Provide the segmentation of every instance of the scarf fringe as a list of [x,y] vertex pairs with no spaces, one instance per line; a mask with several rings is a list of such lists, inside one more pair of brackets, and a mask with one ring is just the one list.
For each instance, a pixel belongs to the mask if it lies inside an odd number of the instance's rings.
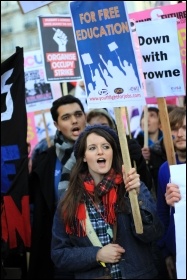
[[[117,185],[119,185],[123,180],[122,176],[120,174],[116,174],[114,170],[112,168],[111,170],[103,179],[98,185],[99,189],[99,195],[102,196],[102,200],[104,207],[104,217],[106,218],[106,222],[111,225],[112,225],[116,222],[116,218],[115,209],[117,197]],[[84,198],[84,203],[81,203],[78,205],[75,217],[75,223],[72,225],[66,225],[66,233],[68,234],[72,234],[80,236],[86,236],[86,209],[85,200]],[[86,191],[92,196],[94,196],[94,191],[95,187],[93,178],[89,173],[85,178],[84,186]]]

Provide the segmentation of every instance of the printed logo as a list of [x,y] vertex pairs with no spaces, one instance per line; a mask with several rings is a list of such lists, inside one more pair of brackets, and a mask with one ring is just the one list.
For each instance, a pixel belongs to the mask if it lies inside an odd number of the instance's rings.
[[121,94],[125,91],[121,88],[116,88],[115,90],[114,88],[114,93],[119,94]]
[[172,92],[181,92],[182,89],[181,86],[172,86],[171,89]]
[[104,96],[108,95],[108,90],[106,89],[102,89],[98,91],[98,94]]
[[139,90],[139,86],[134,86],[133,88],[133,86],[129,88],[129,91],[134,92],[140,91]]

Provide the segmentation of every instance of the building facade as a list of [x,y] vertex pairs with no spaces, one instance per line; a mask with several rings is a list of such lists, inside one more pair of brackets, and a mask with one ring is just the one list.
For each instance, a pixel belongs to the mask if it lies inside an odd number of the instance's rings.
[[[37,18],[39,15],[58,14],[69,14],[69,1],[53,1],[49,4],[37,9],[30,12],[24,14],[21,9],[19,5],[19,1],[1,1],[1,63],[5,60],[15,52],[16,46],[23,47],[25,52],[36,50],[40,49],[40,45],[39,40],[37,24]],[[143,10],[159,6],[173,4],[175,4],[179,1],[126,1],[129,13]]]

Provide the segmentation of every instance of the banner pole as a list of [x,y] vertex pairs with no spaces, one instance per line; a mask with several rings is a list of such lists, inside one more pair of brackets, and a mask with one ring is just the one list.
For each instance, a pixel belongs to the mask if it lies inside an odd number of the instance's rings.
[[51,147],[51,144],[48,132],[46,121],[45,117],[45,113],[46,112],[42,111],[42,114],[44,126],[46,134],[46,138],[48,147]]
[[[123,162],[125,169],[125,173],[127,174],[131,168],[131,162],[127,143],[126,134],[125,128],[122,121],[121,112],[121,108],[116,108],[118,107],[114,108],[117,127],[120,144],[122,154]],[[138,202],[137,194],[135,190],[131,190],[129,193],[130,203],[131,203],[132,213],[134,221],[136,233],[142,234],[143,232],[143,228],[142,221],[140,213],[140,210]]]

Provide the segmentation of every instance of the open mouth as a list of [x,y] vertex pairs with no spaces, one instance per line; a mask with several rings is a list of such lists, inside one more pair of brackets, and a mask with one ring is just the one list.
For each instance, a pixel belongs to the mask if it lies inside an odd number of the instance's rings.
[[99,165],[100,166],[105,166],[106,162],[107,161],[103,158],[99,158],[97,161],[97,162]]
[[80,129],[77,127],[76,127],[72,129],[72,132],[74,136],[78,136],[80,132]]

